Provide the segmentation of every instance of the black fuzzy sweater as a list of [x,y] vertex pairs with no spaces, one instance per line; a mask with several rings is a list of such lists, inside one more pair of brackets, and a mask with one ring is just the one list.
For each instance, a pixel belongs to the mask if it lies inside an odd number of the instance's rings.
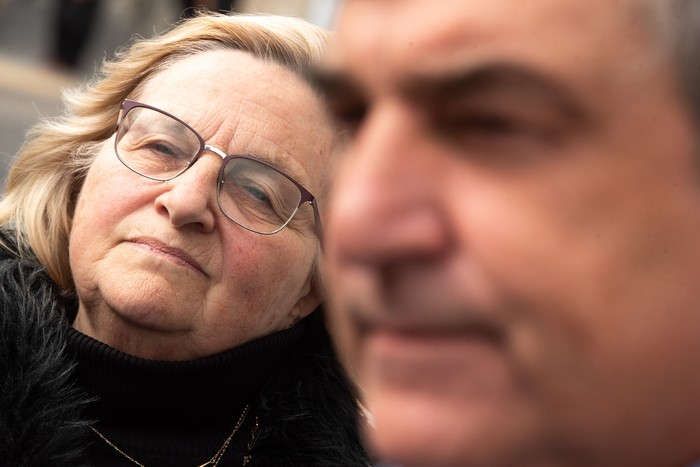
[[369,465],[360,443],[357,428],[357,406],[346,377],[340,369],[318,311],[292,328],[207,358],[182,362],[149,361],[124,354],[70,328],[75,305],[71,300],[62,300],[54,285],[36,263],[17,259],[4,253],[0,257],[0,466],[135,465],[91,431],[91,424],[127,454],[147,466],[196,466],[211,458],[227,438],[247,404],[250,410],[218,465],[241,465],[246,455],[249,466],[352,466]]

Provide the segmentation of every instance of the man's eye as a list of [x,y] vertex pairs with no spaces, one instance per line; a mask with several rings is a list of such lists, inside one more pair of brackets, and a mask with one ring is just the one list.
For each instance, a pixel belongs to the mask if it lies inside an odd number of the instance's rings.
[[437,123],[438,129],[443,132],[456,134],[458,136],[468,136],[472,135],[477,136],[491,137],[509,136],[527,131],[527,125],[523,122],[515,118],[499,114],[470,114],[458,116],[449,116],[442,119]]
[[560,125],[550,120],[519,112],[470,112],[462,115],[453,115],[435,122],[435,129],[441,140],[454,148],[457,154],[471,161],[511,168],[524,168],[545,156],[565,141],[565,135]]
[[492,143],[501,145],[512,144],[510,145],[542,144],[550,142],[556,133],[556,129],[537,120],[533,121],[521,116],[515,116],[499,113],[475,113],[459,117],[448,118],[439,123],[439,131],[449,138],[464,143]]
[[473,116],[465,121],[465,126],[469,131],[478,132],[487,135],[492,135],[496,136],[501,135],[505,135],[517,133],[523,130],[522,125],[515,121],[499,115],[484,115],[480,116]]
[[363,102],[359,100],[348,100],[340,98],[334,98],[328,104],[331,115],[336,123],[340,126],[342,130],[346,130],[354,133],[361,125],[367,113],[367,105]]

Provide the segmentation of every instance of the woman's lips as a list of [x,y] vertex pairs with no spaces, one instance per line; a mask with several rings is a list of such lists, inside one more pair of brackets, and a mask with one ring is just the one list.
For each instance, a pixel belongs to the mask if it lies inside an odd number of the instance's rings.
[[159,240],[152,238],[136,238],[129,241],[142,249],[143,248],[155,253],[166,257],[173,262],[197,271],[205,275],[206,274],[201,265],[190,255],[180,248],[170,246]]

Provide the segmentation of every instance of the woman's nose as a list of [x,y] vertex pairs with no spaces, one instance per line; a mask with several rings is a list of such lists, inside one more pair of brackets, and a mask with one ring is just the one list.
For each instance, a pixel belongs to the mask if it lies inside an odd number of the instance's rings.
[[219,156],[203,154],[189,169],[175,178],[164,183],[170,185],[155,200],[156,210],[169,217],[170,222],[177,228],[192,226],[203,232],[209,232],[213,230],[216,222],[218,207],[216,199],[216,190],[217,176],[221,161]]
[[374,267],[382,267],[407,260],[425,260],[439,254],[449,240],[435,188],[439,181],[435,179],[440,170],[433,158],[429,134],[407,112],[397,108],[377,108],[366,122],[345,156],[334,183],[328,217],[327,234],[330,255],[334,255],[336,260]]

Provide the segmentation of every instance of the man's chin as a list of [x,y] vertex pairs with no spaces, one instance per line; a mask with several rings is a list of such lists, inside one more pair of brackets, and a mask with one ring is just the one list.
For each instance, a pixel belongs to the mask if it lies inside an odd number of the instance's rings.
[[453,407],[451,416],[445,416],[443,408],[436,406],[436,401],[394,396],[386,399],[378,398],[375,403],[370,402],[374,425],[366,427],[366,436],[370,450],[381,462],[395,463],[403,467],[416,467],[420,466],[445,467],[464,465],[465,455],[464,449],[466,444],[462,427],[454,426],[455,421],[463,423],[463,420],[453,420],[456,415]]
[[367,396],[364,401],[370,414],[369,420],[371,424],[366,428],[366,437],[370,450],[380,460],[406,467],[497,466],[509,465],[510,460],[527,457],[531,454],[517,449],[526,446],[533,435],[532,413],[519,403],[520,399],[509,397],[507,391],[485,397],[477,393],[468,394],[452,392],[430,391],[428,385],[414,388],[383,385],[375,380],[362,387]]

